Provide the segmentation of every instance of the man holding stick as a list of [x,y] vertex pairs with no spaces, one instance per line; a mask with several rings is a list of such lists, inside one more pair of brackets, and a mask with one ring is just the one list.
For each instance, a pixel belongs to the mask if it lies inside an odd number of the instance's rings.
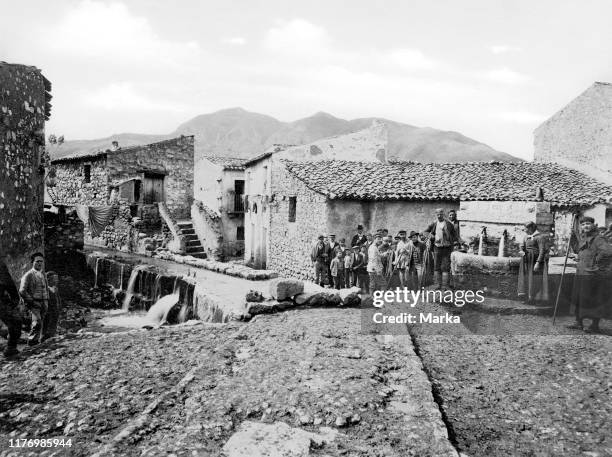
[[584,216],[580,220],[580,229],[582,237],[577,249],[577,267],[575,287],[572,303],[572,309],[576,318],[576,323],[569,327],[582,330],[585,317],[591,320],[591,325],[585,330],[589,333],[598,333],[600,319],[612,319],[612,309],[609,290],[612,268],[612,247],[599,233],[592,217]]

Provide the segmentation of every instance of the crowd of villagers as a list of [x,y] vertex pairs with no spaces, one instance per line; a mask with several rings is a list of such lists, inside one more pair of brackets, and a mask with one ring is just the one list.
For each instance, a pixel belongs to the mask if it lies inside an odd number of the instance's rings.
[[[400,230],[392,237],[387,229],[380,229],[373,233],[365,233],[361,223],[347,246],[346,239],[337,240],[334,234],[319,236],[311,251],[315,282],[321,286],[339,289],[357,286],[362,292],[371,294],[397,286],[414,290],[431,285],[440,290],[452,290],[451,265],[451,255],[454,250],[474,253],[474,246],[465,244],[460,237],[460,226],[455,210],[450,210],[447,217],[443,209],[436,209],[435,220],[421,232]],[[576,261],[576,273],[573,279],[571,310],[577,321],[569,327],[595,333],[600,332],[599,323],[601,319],[612,319],[612,296],[609,292],[612,281],[612,226],[598,228],[592,216],[579,217],[577,229],[573,230],[569,246],[570,257]],[[527,222],[523,228],[525,235],[520,244],[519,254],[521,258],[518,279],[517,296],[530,305],[549,306],[554,294],[549,289],[548,267],[551,244],[550,234],[540,232],[535,222]],[[584,319],[589,319],[592,323],[588,328],[584,327]]]

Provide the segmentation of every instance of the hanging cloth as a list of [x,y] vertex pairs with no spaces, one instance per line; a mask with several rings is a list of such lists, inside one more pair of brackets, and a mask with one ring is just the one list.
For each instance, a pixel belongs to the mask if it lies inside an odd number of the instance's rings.
[[99,206],[95,207],[91,206],[89,208],[89,227],[92,237],[96,237],[100,235],[106,226],[108,225],[112,218],[113,210],[113,206]]
[[88,206],[80,204],[77,204],[75,208],[76,210],[77,215],[81,221],[85,224],[87,224],[89,220],[89,210]]

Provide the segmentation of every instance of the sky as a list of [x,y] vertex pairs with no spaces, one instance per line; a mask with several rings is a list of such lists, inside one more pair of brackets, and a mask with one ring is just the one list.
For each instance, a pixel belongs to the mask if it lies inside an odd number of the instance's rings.
[[533,157],[533,129],[598,80],[612,82],[612,1],[489,0],[371,1],[223,0],[128,0],[120,1],[90,0],[1,0],[0,61],[35,65],[53,83],[52,117],[45,128],[48,134],[64,135],[67,140],[100,138],[123,132],[166,134],[194,116],[234,106],[269,115],[283,121],[291,121],[324,111],[343,118],[381,117],[417,126],[455,131],[526,160]]

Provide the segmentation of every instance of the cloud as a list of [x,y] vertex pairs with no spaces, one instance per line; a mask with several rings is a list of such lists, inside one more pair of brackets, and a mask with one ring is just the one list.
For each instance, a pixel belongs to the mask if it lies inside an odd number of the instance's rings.
[[329,35],[325,29],[300,18],[287,21],[281,21],[277,26],[270,29],[266,34],[264,40],[264,47],[270,51],[287,55],[299,57],[307,56],[312,57],[316,56],[323,57],[327,56],[331,51],[331,40]]
[[518,52],[522,50],[522,48],[516,46],[508,45],[493,45],[488,47],[489,50],[494,54],[502,54],[510,52]]
[[164,39],[155,32],[146,18],[137,16],[131,13],[125,4],[118,2],[107,3],[93,0],[83,0],[65,14],[48,32],[40,35],[47,37],[42,44],[48,49],[60,55],[69,55],[81,58],[99,58],[111,60],[118,63],[128,63],[139,64],[143,62],[159,61],[166,64],[179,63],[194,58],[199,51],[199,44],[193,41],[180,42]]
[[528,76],[504,67],[504,68],[489,71],[484,74],[484,78],[494,82],[513,85],[527,83],[530,79]]
[[107,110],[136,111],[144,112],[151,111],[171,111],[175,112],[185,110],[182,106],[175,104],[161,102],[154,98],[148,97],[137,91],[135,83],[127,82],[110,83],[83,96],[84,102],[94,108]]
[[510,111],[508,112],[504,112],[498,113],[495,117],[507,122],[515,123],[520,124],[537,124],[542,122],[546,120],[547,116],[539,114],[526,111]]
[[403,69],[408,70],[432,69],[437,66],[437,63],[433,60],[425,56],[420,50],[404,48],[390,50],[386,55],[387,61]]
[[244,46],[247,42],[245,38],[243,37],[235,36],[237,37],[230,37],[223,40],[224,43],[232,45],[240,46]]

